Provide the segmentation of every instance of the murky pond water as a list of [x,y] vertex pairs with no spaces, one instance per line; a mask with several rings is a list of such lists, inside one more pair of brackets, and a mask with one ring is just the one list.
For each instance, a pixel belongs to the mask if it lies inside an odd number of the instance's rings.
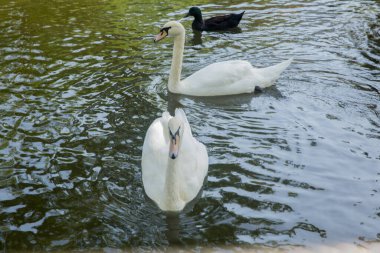
[[[273,87],[256,94],[211,98],[196,98],[169,94],[166,87],[171,60],[172,41],[167,40],[155,45],[152,37],[167,20],[181,19],[191,5],[191,1],[172,2],[168,1],[90,1],[14,1],[0,0],[0,250],[52,250],[130,248],[148,249],[173,245],[185,246],[262,245],[268,246],[355,243],[380,240],[380,15],[380,4],[376,1],[350,1],[316,0],[294,1],[220,1],[217,5],[198,1],[206,16],[246,10],[239,29],[227,32],[203,33],[201,37],[192,35],[190,19],[183,21],[187,31],[183,75],[187,76],[200,68],[216,61],[232,59],[246,59],[261,68],[291,57],[296,59]],[[142,184],[140,163],[143,140],[149,124],[165,110],[173,111],[175,107],[182,107],[187,114],[195,136],[208,147],[210,162],[208,178],[201,197],[178,216],[169,216],[162,212],[145,196]]]

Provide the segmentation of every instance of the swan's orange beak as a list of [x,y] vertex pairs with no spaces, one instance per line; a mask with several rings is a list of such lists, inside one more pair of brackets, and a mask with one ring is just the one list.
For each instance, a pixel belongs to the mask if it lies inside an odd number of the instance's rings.
[[154,41],[155,42],[157,42],[163,39],[168,35],[166,31],[164,30],[163,29],[160,33],[155,36]]
[[177,158],[179,149],[179,144],[180,140],[179,135],[175,135],[175,138],[171,138],[170,143],[169,152],[169,156],[172,160],[173,159]]

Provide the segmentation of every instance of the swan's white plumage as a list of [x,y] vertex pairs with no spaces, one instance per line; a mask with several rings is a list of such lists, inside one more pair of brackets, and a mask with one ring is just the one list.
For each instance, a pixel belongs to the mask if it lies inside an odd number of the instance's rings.
[[[204,145],[199,142],[192,136],[190,126],[185,115],[184,111],[180,109],[176,109],[174,117],[178,118],[182,122],[184,129],[181,138],[181,142],[178,157],[174,160],[170,160],[169,155],[169,144],[170,140],[169,136],[168,123],[172,117],[166,112],[159,118],[155,120],[149,127],[144,140],[142,156],[142,176],[144,188],[147,195],[164,211],[179,211],[183,209],[185,205],[196,197],[202,187],[204,179],[207,174],[208,166],[208,158],[207,151]],[[174,178],[177,189],[178,197],[174,203],[168,203],[167,194],[165,186],[169,180],[167,174],[170,162],[174,162]]]
[[179,22],[174,21],[170,21],[163,27],[171,27],[168,31],[168,36],[173,36],[174,40],[173,57],[168,87],[171,92],[195,96],[212,96],[229,95],[245,93],[250,93],[254,91],[255,87],[264,88],[271,86],[278,79],[280,75],[289,65],[292,61],[292,58],[283,62],[273,66],[265,68],[256,68],[252,66],[250,62],[241,60],[233,60],[214,63],[203,68],[194,73],[185,79],[181,81],[180,78],[182,66],[182,61],[185,39],[185,30]]

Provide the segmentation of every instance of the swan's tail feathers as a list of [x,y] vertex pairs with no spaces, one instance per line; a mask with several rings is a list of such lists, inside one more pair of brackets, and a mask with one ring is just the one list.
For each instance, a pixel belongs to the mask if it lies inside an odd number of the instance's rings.
[[289,59],[278,64],[268,67],[259,69],[259,72],[261,76],[262,76],[264,80],[263,81],[259,86],[261,87],[259,88],[265,88],[270,86],[274,84],[274,83],[280,76],[283,71],[292,63],[293,59],[293,57]]

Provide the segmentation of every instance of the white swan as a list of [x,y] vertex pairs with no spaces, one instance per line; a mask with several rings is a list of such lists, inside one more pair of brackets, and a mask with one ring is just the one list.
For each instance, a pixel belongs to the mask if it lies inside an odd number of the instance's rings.
[[142,178],[145,191],[148,196],[157,204],[159,208],[165,211],[181,211],[185,205],[196,197],[202,186],[208,170],[208,156],[207,151],[204,145],[196,140],[192,135],[190,127],[183,109],[176,109],[174,118],[168,112],[164,112],[161,117],[156,119],[150,126],[147,131],[144,141],[142,155]]
[[171,21],[166,23],[154,40],[156,42],[161,40],[168,36],[174,37],[174,43],[172,63],[169,77],[168,88],[170,92],[194,96],[210,96],[229,95],[245,93],[250,93],[254,91],[256,87],[261,89],[271,86],[279,77],[279,76],[288,66],[292,62],[292,58],[279,64],[265,68],[253,68],[249,61],[235,60],[219,62],[209,65],[181,81],[180,79],[181,75],[183,55],[185,40],[185,29],[178,21]]

